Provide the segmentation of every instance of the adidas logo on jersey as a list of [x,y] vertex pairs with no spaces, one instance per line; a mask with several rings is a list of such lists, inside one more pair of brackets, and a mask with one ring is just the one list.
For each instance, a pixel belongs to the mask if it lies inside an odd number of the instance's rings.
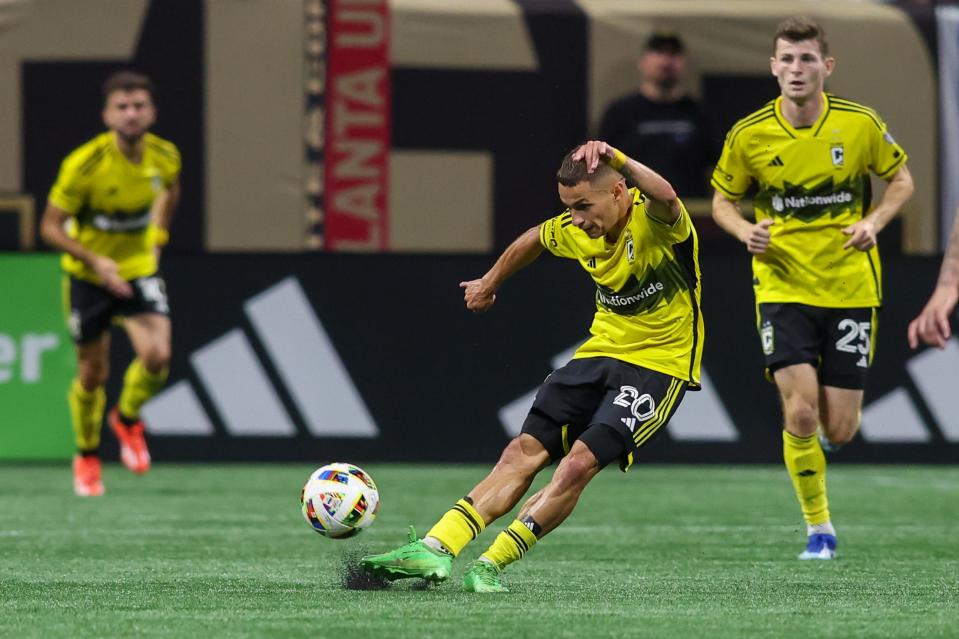
[[778,155],[777,155],[769,162],[767,166],[784,166],[784,162],[782,161]]

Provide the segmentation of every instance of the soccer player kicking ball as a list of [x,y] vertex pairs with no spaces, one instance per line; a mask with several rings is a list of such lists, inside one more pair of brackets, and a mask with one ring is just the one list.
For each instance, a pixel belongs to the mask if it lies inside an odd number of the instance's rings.
[[151,462],[139,413],[140,407],[160,390],[166,378],[170,352],[171,330],[164,282],[158,272],[159,249],[166,243],[169,223],[179,195],[180,154],[173,144],[147,132],[156,119],[153,83],[145,76],[130,72],[117,72],[105,81],[103,120],[109,130],[69,153],[51,190],[40,228],[43,240],[64,252],[62,264],[68,278],[64,285],[69,311],[69,324],[76,346],[79,373],[69,389],[68,400],[77,448],[73,463],[75,494],[82,496],[98,496],[104,494],[99,453],[100,433],[106,401],[104,387],[108,372],[110,337],[108,329],[114,316],[121,316],[136,357],[125,373],[123,387],[117,406],[110,411],[109,424],[119,440],[122,462],[135,473],[147,472]]
[[[783,454],[807,527],[807,544],[799,559],[833,559],[837,542],[828,507],[824,451],[850,441],[859,429],[863,391],[875,344],[876,312],[882,301],[881,274],[876,238],[913,192],[913,181],[906,165],[907,156],[873,109],[823,92],[824,82],[835,66],[823,30],[808,18],[791,18],[780,24],[775,36],[771,69],[779,84],[782,95],[735,124],[726,136],[723,152],[713,174],[713,217],[721,227],[744,243],[751,254],[759,331],[766,367],[780,392],[784,415]],[[758,188],[754,201],[756,224],[743,219],[737,204],[754,181]],[[870,172],[889,182],[880,202],[870,210]]]
[[[636,450],[665,425],[678,406],[687,388],[698,390],[703,339],[697,236],[687,211],[666,179],[602,141],[590,141],[568,153],[557,174],[559,196],[568,209],[518,237],[482,278],[461,283],[467,308],[480,313],[492,307],[502,282],[533,261],[546,249],[558,256],[577,260],[596,283],[596,310],[589,340],[576,351],[571,362],[549,375],[538,392],[520,434],[508,444],[490,474],[440,518],[424,539],[418,541],[411,526],[409,544],[384,554],[362,557],[362,568],[390,580],[415,577],[439,582],[449,577],[453,559],[493,521],[510,511],[525,494],[537,473],[555,460],[561,460],[549,483],[525,502],[517,517],[467,569],[463,587],[470,592],[507,592],[500,574],[511,563],[523,557],[540,539],[565,521],[588,482],[609,463],[617,460],[624,471],[632,464]],[[632,179],[639,188],[627,188],[624,175]]]

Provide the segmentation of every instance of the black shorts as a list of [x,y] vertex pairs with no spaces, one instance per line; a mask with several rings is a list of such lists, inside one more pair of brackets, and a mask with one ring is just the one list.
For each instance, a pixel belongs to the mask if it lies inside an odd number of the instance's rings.
[[549,375],[540,388],[521,431],[533,436],[543,444],[554,462],[568,453],[573,442],[579,439],[593,452],[602,468],[617,458],[623,471],[632,464],[635,450],[652,438],[668,421],[679,405],[688,385],[686,381],[622,361],[605,357],[574,359]]
[[103,287],[92,283],[69,276],[67,283],[67,306],[69,310],[68,325],[74,342],[78,344],[95,341],[107,330],[113,318],[117,316],[127,317],[147,313],[156,313],[169,316],[169,308],[164,280],[161,275],[155,274],[150,276],[131,280],[134,295],[129,298],[116,297]]
[[764,303],[758,305],[758,328],[766,363],[767,371],[770,375],[777,370],[790,365],[808,363],[818,369],[819,384],[850,389],[863,389],[874,352],[877,324],[877,308],[825,308],[796,303]]

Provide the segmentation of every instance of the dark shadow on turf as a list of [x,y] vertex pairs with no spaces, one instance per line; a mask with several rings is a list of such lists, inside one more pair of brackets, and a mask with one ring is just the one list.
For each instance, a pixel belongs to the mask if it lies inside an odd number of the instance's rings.
[[367,553],[364,549],[358,548],[346,552],[341,559],[340,574],[341,583],[346,590],[383,590],[390,587],[390,582],[385,579],[369,574],[360,568],[359,559]]

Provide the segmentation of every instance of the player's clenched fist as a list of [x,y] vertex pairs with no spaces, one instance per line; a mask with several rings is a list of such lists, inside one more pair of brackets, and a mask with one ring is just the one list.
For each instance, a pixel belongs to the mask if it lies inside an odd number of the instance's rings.
[[482,312],[487,310],[492,307],[496,299],[495,290],[482,279],[460,282],[459,286],[464,289],[464,299],[468,310],[476,312]]

